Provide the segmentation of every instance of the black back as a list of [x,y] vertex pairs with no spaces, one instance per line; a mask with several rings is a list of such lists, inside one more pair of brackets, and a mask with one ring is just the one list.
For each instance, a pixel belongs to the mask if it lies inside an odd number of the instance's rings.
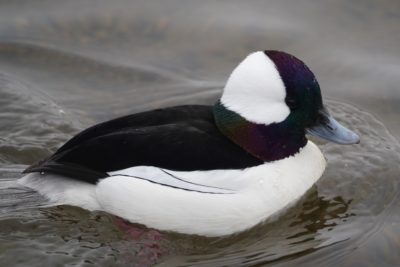
[[224,169],[239,169],[262,164],[262,161],[254,157],[224,136],[218,129],[215,123],[211,106],[191,105],[193,106],[181,106],[155,110],[126,116],[95,125],[83,131],[71,139],[48,158],[27,168],[24,172],[51,172],[86,181],[95,184],[100,178],[107,177],[107,172],[114,171],[136,166],[154,166],[171,170],[184,171]]

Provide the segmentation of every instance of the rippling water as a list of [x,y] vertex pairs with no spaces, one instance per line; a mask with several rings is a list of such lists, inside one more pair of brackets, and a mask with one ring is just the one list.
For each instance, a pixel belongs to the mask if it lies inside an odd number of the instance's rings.
[[[398,266],[400,262],[398,251],[400,247],[399,182],[400,147],[396,138],[400,137],[399,115],[400,81],[399,45],[400,37],[400,4],[396,1],[297,1],[204,1],[200,2],[166,1],[161,2],[129,1],[69,1],[65,3],[41,0],[34,3],[27,1],[0,1],[0,266],[63,266],[67,265],[100,266]],[[44,200],[34,192],[17,186],[15,181],[26,166],[49,154],[77,132],[94,123],[121,115],[154,108],[187,103],[210,104],[217,99],[227,76],[234,66],[249,52],[268,48],[286,50],[304,60],[316,74],[331,112],[342,122],[359,133],[363,139],[360,145],[344,147],[328,143],[319,143],[328,160],[328,167],[323,177],[300,202],[275,222],[263,224],[241,234],[226,238],[207,238],[159,232],[136,225],[134,229],[119,219],[104,213],[87,211],[67,206],[48,208],[42,206]]]

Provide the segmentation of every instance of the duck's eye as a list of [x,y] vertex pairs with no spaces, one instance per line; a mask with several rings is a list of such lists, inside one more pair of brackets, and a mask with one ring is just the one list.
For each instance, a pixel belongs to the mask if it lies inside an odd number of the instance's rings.
[[291,110],[296,109],[300,106],[299,105],[298,101],[297,101],[294,99],[288,98],[290,99],[286,99],[286,103]]

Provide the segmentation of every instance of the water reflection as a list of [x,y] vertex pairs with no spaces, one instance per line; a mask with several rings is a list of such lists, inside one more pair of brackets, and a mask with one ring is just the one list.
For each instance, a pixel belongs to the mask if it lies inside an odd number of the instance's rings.
[[[296,234],[287,238],[291,239],[295,238],[313,233],[315,234],[319,229],[327,228],[328,231],[332,230],[338,223],[333,219],[337,219],[341,221],[346,222],[349,217],[357,215],[353,213],[349,214],[348,215],[347,211],[352,200],[346,200],[339,196],[335,197],[330,200],[326,200],[321,195],[321,197],[317,194],[314,198],[309,200],[303,204],[303,208],[301,213],[297,216],[297,220],[290,224],[290,226],[303,225],[305,231]],[[308,221],[312,223],[303,223]]]
[[[317,189],[313,188],[307,195],[303,201],[288,211],[285,215],[274,222],[270,223],[265,223],[235,236],[227,238],[213,238],[215,239],[197,237],[196,239],[168,234],[168,236],[174,240],[179,240],[179,249],[184,248],[189,249],[191,255],[183,257],[172,257],[165,260],[164,264],[176,266],[253,266],[257,264],[275,263],[299,255],[304,255],[324,247],[320,246],[324,240],[321,236],[321,231],[332,231],[335,227],[339,228],[342,223],[349,217],[353,215],[347,213],[351,201],[346,201],[339,197],[332,199],[325,199],[318,195]],[[341,243],[337,239],[336,244]]]

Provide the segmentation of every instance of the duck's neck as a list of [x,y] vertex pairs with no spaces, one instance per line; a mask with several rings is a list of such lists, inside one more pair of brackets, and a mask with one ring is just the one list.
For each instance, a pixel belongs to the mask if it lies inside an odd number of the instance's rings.
[[214,105],[214,115],[217,126],[222,133],[235,143],[254,156],[266,162],[276,161],[293,155],[299,152],[300,149],[306,145],[307,141],[304,130],[299,130],[296,126],[296,121],[289,117],[285,120],[279,123],[273,123],[268,125],[252,123],[247,120],[235,112],[228,109],[219,101]]

